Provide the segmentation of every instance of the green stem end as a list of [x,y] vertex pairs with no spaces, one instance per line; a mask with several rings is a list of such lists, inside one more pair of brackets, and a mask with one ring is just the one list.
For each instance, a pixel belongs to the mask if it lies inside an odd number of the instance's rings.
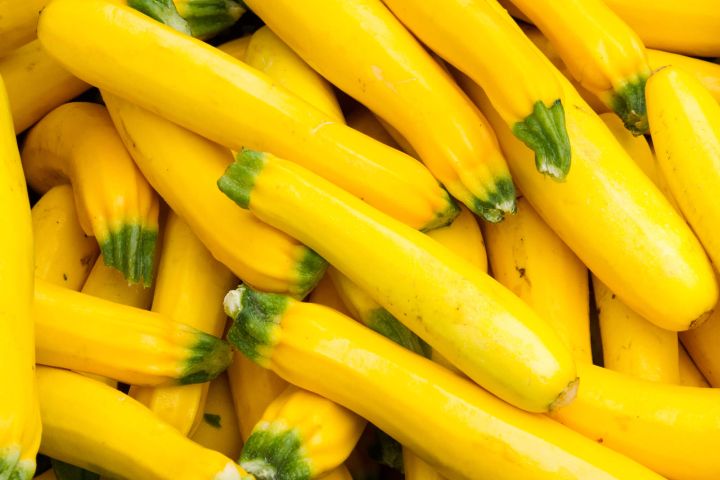
[[213,336],[201,331],[197,330],[197,340],[191,349],[191,354],[185,363],[182,374],[177,383],[182,385],[207,382],[215,378],[228,368],[232,360],[232,351],[230,345],[219,338]]
[[506,214],[514,214],[517,212],[516,195],[516,189],[510,177],[501,177],[496,181],[494,190],[490,192],[486,199],[481,199],[477,197],[472,198],[471,202],[466,202],[466,204],[474,213],[490,223],[497,223],[503,220]]
[[180,15],[187,23],[191,31],[192,36],[202,39],[208,39],[236,23],[247,9],[242,3],[234,0],[174,0],[175,7]]
[[158,232],[154,230],[145,229],[140,224],[125,224],[118,229],[110,232],[107,238],[99,245],[106,265],[118,269],[130,283],[138,283],[142,282],[145,287],[151,286],[153,281],[154,257]]
[[249,473],[253,474],[257,480],[282,480],[286,479],[301,480],[309,480],[313,478],[311,469],[308,461],[303,454],[302,440],[297,430],[293,429],[288,430],[268,423],[265,428],[255,429],[244,445],[240,459],[240,465]]
[[649,127],[646,104],[645,87],[649,75],[639,75],[638,77],[626,83],[621,87],[616,89],[612,95],[610,101],[610,106],[615,113],[621,118],[625,126],[633,135],[638,136],[648,133]]
[[128,0],[127,5],[160,22],[180,32],[188,35],[192,35],[191,29],[188,23],[178,12],[172,0]]
[[383,308],[378,308],[368,312],[367,317],[363,319],[363,323],[371,329],[391,340],[397,344],[419,355],[430,358],[432,351],[429,345],[404,325],[395,317]]
[[442,210],[438,211],[433,219],[420,229],[420,231],[425,232],[444,227],[451,224],[460,212],[460,208],[458,204],[455,200],[445,189],[441,187],[444,195],[443,201],[445,206]]

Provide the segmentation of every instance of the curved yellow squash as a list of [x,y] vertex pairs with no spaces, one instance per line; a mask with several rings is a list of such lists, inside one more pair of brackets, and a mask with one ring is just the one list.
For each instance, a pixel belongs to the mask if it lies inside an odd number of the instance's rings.
[[[45,49],[81,79],[128,100],[225,146],[237,150],[246,147],[272,151],[290,158],[415,228],[429,229],[449,223],[457,213],[455,205],[424,166],[403,154],[336,122],[275,83],[270,78],[202,41],[184,35],[112,0],[55,0],[43,11],[38,29],[38,36]],[[85,28],[77,29],[80,20]]]
[[237,459],[241,453],[243,441],[239,429],[238,421],[227,377],[224,373],[210,383],[207,394],[207,399],[203,403],[204,408],[201,412],[201,420],[196,430],[190,437],[193,441],[207,448],[217,451],[230,458]]
[[[354,411],[383,430],[433,466],[444,476],[457,480],[476,480],[483,477],[501,480],[591,480],[661,480],[660,476],[620,455],[562,426],[543,415],[531,414],[513,407],[470,382],[418,355],[412,353],[327,307],[294,301],[288,297],[249,290],[240,288],[226,296],[226,311],[235,320],[228,336],[243,352],[298,386],[318,393]],[[373,392],[368,396],[357,392]]]
[[2,42],[0,42],[0,58],[17,48],[33,40],[36,35],[39,13],[50,0],[0,0],[0,32],[0,38],[2,38]]
[[22,149],[22,161],[29,184],[35,191],[44,192],[58,184],[69,183],[73,185],[80,223],[86,233],[97,238],[105,263],[120,270],[130,282],[151,285],[156,240],[158,231],[159,199],[130,157],[114,127],[106,109],[100,105],[88,103],[69,103],[55,109],[33,128],[28,135]]

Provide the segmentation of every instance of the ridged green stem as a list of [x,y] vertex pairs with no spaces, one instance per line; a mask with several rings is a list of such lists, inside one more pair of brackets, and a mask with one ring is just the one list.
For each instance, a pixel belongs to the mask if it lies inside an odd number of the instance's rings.
[[121,272],[130,283],[143,283],[145,287],[149,287],[153,281],[154,258],[157,236],[157,231],[144,229],[140,224],[126,224],[115,230],[111,231],[106,239],[100,243],[105,265],[115,268]]
[[16,465],[14,470],[10,476],[8,480],[29,480],[33,478],[36,468],[36,464],[35,460],[20,460]]
[[459,214],[460,210],[458,203],[450,195],[444,188],[443,192],[446,198],[444,200],[447,207],[442,211],[438,212],[432,220],[419,230],[423,232],[426,232],[446,226],[452,223]]
[[232,352],[230,346],[225,341],[201,331],[197,330],[197,340],[191,351],[191,355],[186,361],[179,383],[184,384],[202,383],[207,382],[215,378],[221,373],[226,370],[232,360]]
[[236,23],[247,9],[243,4],[234,0],[174,0],[175,6],[179,14],[188,24],[193,36],[197,38],[206,39],[213,36]]
[[312,476],[311,468],[307,459],[303,454],[302,440],[296,429],[286,430],[282,425],[268,424],[264,428],[255,430],[244,445],[239,464],[249,473],[253,474],[257,480],[310,480]]
[[464,202],[474,213],[490,223],[497,223],[503,220],[506,214],[513,214],[517,212],[516,197],[516,190],[511,178],[507,177],[502,177],[497,180],[495,184],[495,189],[488,194],[487,199],[482,199],[475,197],[469,202]]
[[314,289],[323,276],[328,267],[328,262],[313,250],[308,247],[297,267],[298,279],[297,284],[289,292],[294,298],[303,299],[308,293]]
[[628,82],[620,88],[616,89],[610,100],[611,107],[616,114],[621,118],[626,128],[636,136],[648,133],[649,126],[646,107],[645,90],[646,83],[649,75],[641,75],[636,78]]
[[367,313],[362,320],[366,326],[407,349],[427,358],[431,357],[431,347],[426,343],[404,325],[398,321],[395,317],[382,307],[378,308]]
[[180,32],[189,35],[193,35],[189,24],[178,12],[172,0],[128,0],[127,4],[131,7],[164,24]]

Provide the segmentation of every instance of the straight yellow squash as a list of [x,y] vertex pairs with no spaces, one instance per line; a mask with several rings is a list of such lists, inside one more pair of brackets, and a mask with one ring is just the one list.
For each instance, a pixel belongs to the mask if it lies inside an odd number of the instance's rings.
[[0,42],[0,58],[13,50],[33,40],[36,36],[39,13],[50,0],[0,0],[0,12],[2,12],[2,16],[0,16],[0,38],[2,38],[2,42]]
[[647,49],[648,57],[652,68],[655,72],[665,66],[675,66],[696,77],[718,102],[720,102],[720,66],[716,63],[674,53],[666,52],[659,50]]

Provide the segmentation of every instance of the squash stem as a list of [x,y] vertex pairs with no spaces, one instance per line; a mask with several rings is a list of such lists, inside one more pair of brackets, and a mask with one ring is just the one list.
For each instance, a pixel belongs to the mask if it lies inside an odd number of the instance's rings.
[[295,429],[287,429],[282,425],[271,423],[264,423],[255,429],[244,445],[240,459],[240,465],[249,473],[253,474],[257,480],[280,480],[285,479],[310,480],[312,476],[311,468],[307,459],[303,454],[304,450],[299,432]]
[[638,75],[636,78],[615,89],[610,100],[610,106],[615,113],[621,118],[625,126],[633,135],[638,136],[648,133],[649,125],[646,108],[645,89],[646,83],[649,75]]
[[111,230],[106,238],[99,241],[105,264],[122,272],[129,283],[138,283],[143,282],[144,287],[149,287],[153,281],[154,256],[157,238],[157,231],[153,229],[147,229],[138,224],[131,223],[123,225],[116,229]]
[[232,351],[229,344],[218,338],[198,330],[197,333],[197,340],[191,349],[191,355],[186,361],[179,383],[184,384],[202,383],[210,381],[226,370],[232,360]]

